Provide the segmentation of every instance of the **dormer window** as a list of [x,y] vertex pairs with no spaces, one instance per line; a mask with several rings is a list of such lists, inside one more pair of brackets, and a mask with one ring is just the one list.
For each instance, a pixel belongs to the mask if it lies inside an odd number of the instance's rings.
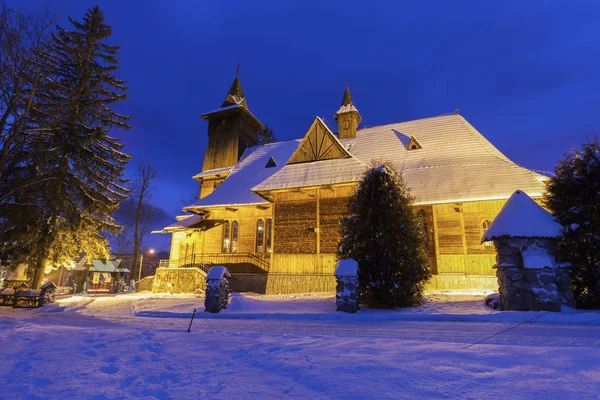
[[408,151],[412,150],[421,149],[422,147],[420,143],[418,141],[414,136],[411,136],[410,142],[408,143],[407,148]]
[[265,168],[271,168],[276,166],[276,163],[273,157],[271,156],[269,160],[265,166]]

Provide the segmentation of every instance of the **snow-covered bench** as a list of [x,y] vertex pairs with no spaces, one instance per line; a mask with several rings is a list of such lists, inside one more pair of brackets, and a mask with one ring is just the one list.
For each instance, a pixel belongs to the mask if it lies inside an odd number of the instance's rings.
[[[54,294],[57,287],[51,281],[42,286],[40,290],[29,290],[26,285],[22,285],[15,289],[13,296],[13,307],[17,308],[21,307],[28,308],[36,308],[48,303],[54,302]],[[25,286],[25,288],[21,287]]]
[[12,307],[14,303],[14,296],[15,290],[13,289],[5,288],[0,290],[0,306],[10,306]]

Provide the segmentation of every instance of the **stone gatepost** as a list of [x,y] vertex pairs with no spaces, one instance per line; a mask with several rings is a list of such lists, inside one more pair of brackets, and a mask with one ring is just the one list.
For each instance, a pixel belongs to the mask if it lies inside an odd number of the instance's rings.
[[498,280],[501,309],[523,311],[560,311],[561,304],[570,304],[574,297],[571,290],[567,264],[561,264],[558,259],[557,239],[562,235],[562,226],[555,221],[553,216],[522,191],[516,191],[509,199],[483,236],[482,241],[493,241],[497,252],[495,269]]
[[498,279],[501,306],[502,310],[535,311],[560,311],[561,304],[568,304],[575,298],[570,288],[570,279],[565,267],[557,262],[557,249],[556,240],[548,238],[522,238],[502,237],[494,240],[497,251],[496,275]]
[[217,313],[226,308],[228,304],[230,291],[229,286],[229,281],[232,277],[224,266],[215,266],[210,269],[208,274],[206,277],[206,286],[205,309],[206,312]]
[[338,261],[335,272],[337,282],[336,293],[336,311],[342,311],[352,313],[356,313],[359,309],[358,275],[359,270],[358,263],[353,259],[344,259]]

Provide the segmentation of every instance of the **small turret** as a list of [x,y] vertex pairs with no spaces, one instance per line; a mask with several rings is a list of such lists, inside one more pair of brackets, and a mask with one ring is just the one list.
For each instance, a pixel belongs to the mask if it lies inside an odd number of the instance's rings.
[[348,86],[347,82],[341,106],[334,116],[338,124],[338,137],[341,139],[352,138],[356,137],[356,133],[358,129],[358,126],[362,119],[357,109],[354,105]]

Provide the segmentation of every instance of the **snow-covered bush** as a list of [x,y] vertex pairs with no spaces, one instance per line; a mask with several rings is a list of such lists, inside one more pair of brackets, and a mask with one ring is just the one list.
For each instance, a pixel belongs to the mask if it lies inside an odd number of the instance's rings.
[[411,207],[412,199],[400,176],[388,165],[384,164],[367,171],[357,190],[349,200],[349,215],[341,220],[341,241],[338,255],[338,259],[354,258],[360,266],[359,281],[359,290],[361,301],[373,308],[391,308],[419,305],[422,299],[423,287],[428,278],[428,269],[423,246],[424,242],[419,224]]
[[565,226],[564,236],[559,243],[559,249],[562,260],[572,264],[572,288],[576,298],[585,297],[576,302],[578,308],[600,308],[600,150],[600,144],[597,137],[593,137],[588,143],[582,145],[580,149],[575,149],[565,155],[555,168],[555,175],[550,181],[546,198],[546,204],[555,216],[558,222]]

